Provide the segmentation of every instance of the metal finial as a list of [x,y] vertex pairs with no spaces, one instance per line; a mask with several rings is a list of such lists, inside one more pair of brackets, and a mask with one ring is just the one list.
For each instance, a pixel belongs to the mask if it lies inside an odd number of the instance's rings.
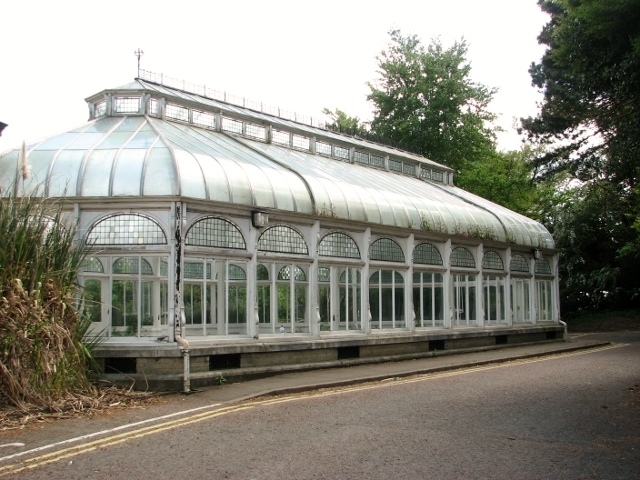
[[138,75],[136,76],[140,77],[140,62],[141,56],[145,53],[139,48],[138,47],[137,51],[134,51],[134,55],[137,57],[138,61]]

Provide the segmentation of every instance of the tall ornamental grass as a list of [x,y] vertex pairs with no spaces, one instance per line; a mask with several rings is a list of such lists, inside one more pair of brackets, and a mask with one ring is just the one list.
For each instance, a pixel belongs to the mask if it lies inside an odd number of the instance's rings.
[[11,405],[25,411],[35,407],[58,411],[78,405],[78,399],[93,391],[87,373],[91,357],[89,349],[81,341],[91,321],[82,316],[77,308],[80,292],[77,282],[77,273],[87,254],[87,246],[74,243],[75,229],[64,223],[61,204],[52,204],[39,196],[18,198],[0,198],[0,406]]

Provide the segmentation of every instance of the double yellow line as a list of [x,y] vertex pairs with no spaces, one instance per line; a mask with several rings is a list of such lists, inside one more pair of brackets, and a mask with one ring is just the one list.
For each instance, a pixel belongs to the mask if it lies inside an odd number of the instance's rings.
[[546,356],[474,367],[470,367],[436,373],[430,373],[418,375],[407,378],[390,378],[388,382],[382,381],[371,383],[325,390],[286,395],[281,397],[268,398],[222,408],[212,411],[196,414],[119,434],[109,436],[97,440],[26,459],[19,462],[0,467],[0,477],[32,469],[96,450],[119,444],[176,428],[183,427],[196,423],[233,413],[249,410],[261,406],[266,406],[309,398],[322,397],[418,382],[428,380],[455,376],[511,366],[534,363],[555,359],[587,354],[624,346],[629,344],[613,344],[607,346],[567,353],[562,353]]

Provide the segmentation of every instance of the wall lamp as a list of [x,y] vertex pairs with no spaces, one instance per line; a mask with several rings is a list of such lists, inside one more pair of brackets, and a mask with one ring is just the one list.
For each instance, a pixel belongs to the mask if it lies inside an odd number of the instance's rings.
[[255,212],[252,212],[252,223],[253,227],[258,228],[264,228],[267,224],[269,220],[268,219],[268,214],[264,212],[257,211],[253,211]]

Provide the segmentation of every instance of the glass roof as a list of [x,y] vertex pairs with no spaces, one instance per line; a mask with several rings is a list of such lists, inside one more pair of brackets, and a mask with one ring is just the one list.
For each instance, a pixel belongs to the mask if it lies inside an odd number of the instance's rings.
[[[209,200],[258,208],[278,210],[453,235],[487,238],[529,246],[553,248],[553,241],[547,230],[539,223],[451,185],[430,181],[283,146],[153,117],[132,114],[120,116],[104,116],[77,128],[28,146],[28,157],[32,174],[26,181],[19,180],[19,194],[35,194],[56,197],[110,197],[177,196]],[[0,154],[0,190],[4,196],[12,194],[20,148]],[[272,125],[289,123],[297,131],[315,128],[251,111],[251,115],[263,115]],[[323,136],[334,135],[344,144],[369,143],[322,130]],[[227,109],[237,109],[239,115],[247,116],[247,109],[226,105]],[[203,98],[192,95],[194,101],[203,102]],[[145,85],[159,91],[165,87]]]

